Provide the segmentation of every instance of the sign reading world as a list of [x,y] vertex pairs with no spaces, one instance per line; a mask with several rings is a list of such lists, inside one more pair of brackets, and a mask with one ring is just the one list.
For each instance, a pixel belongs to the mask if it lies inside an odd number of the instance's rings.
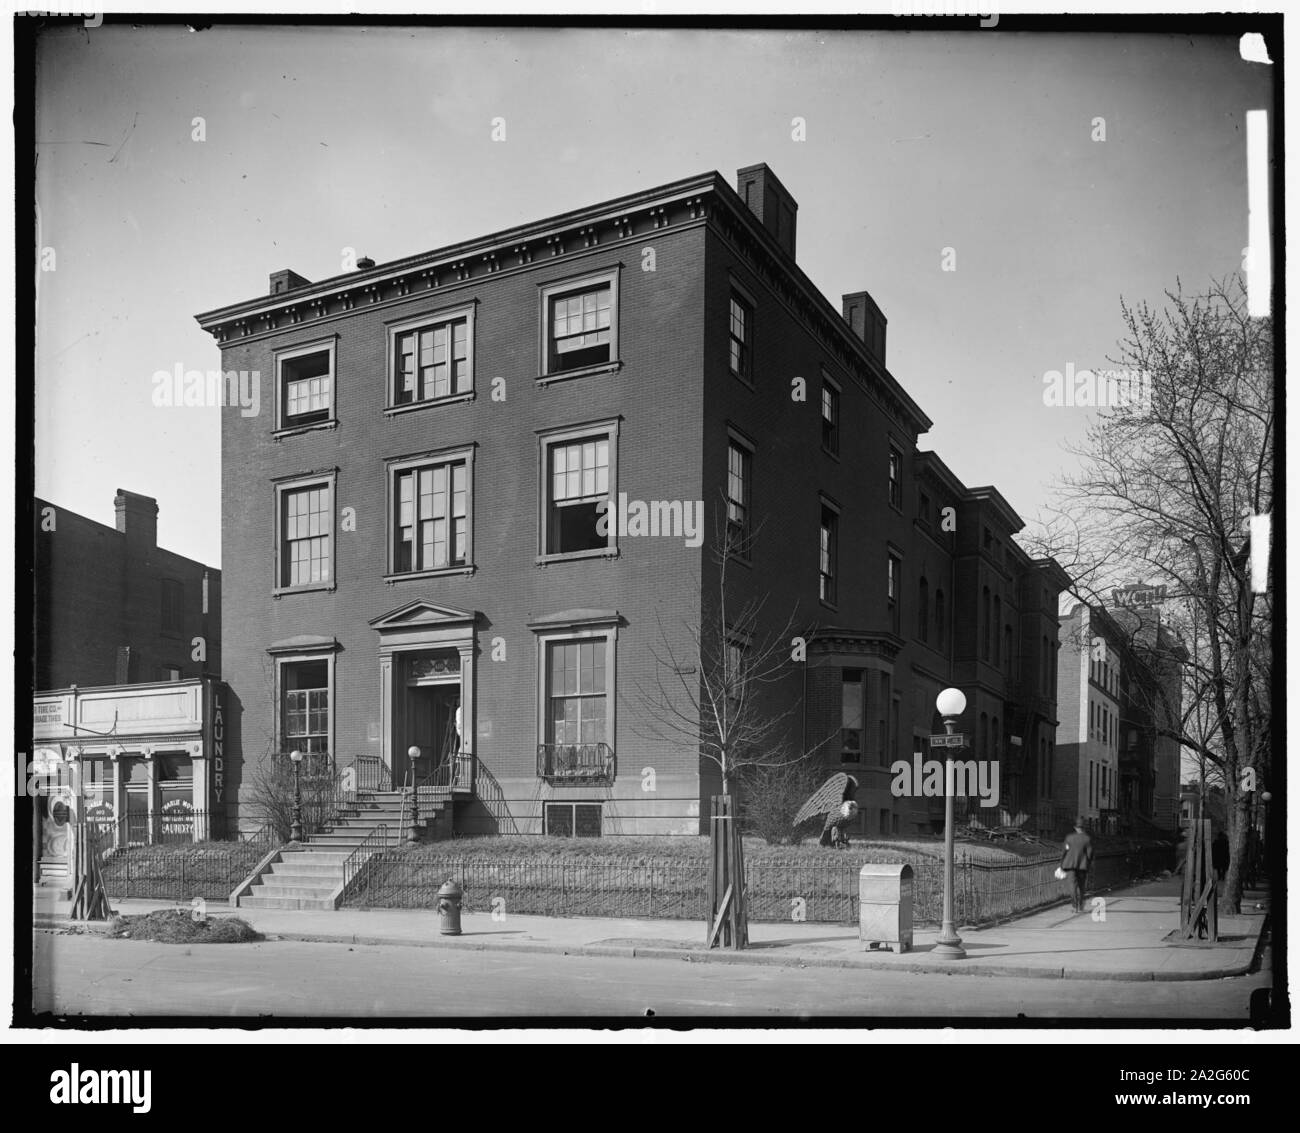
[[1159,605],[1165,601],[1167,590],[1166,586],[1154,586],[1136,585],[1121,588],[1117,588],[1112,591],[1112,598],[1115,606],[1132,608],[1139,607],[1149,607]]

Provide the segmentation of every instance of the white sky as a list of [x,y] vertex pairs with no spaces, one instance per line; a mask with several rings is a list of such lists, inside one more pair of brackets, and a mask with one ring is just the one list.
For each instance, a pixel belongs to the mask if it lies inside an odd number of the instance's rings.
[[[838,309],[841,293],[868,288],[889,317],[889,368],[936,424],[920,444],[935,449],[968,485],[994,483],[1027,520],[1047,501],[1050,480],[1073,462],[1060,445],[1081,438],[1090,411],[1042,405],[1045,371],[1104,366],[1121,332],[1119,297],[1156,301],[1179,277],[1189,289],[1239,269],[1247,234],[1244,112],[1270,106],[1271,67],[1241,62],[1235,37],[910,33],[246,28],[209,31],[99,28],[51,33],[37,58],[39,243],[56,251],[57,270],[39,274],[36,493],[111,525],[116,487],[157,496],[163,546],[220,565],[218,410],[154,407],[152,376],[157,370],[218,368],[220,351],[192,320],[195,313],[266,293],[268,273],[287,266],[314,280],[340,272],[344,246],[384,262],[716,168],[733,183],[736,168],[765,160],[799,201],[798,262]],[[507,141],[490,140],[494,117],[506,118]],[[956,272],[941,271],[943,248],[956,249]],[[791,140],[793,117],[806,120],[806,141]],[[206,141],[190,139],[196,116],[206,119]],[[1091,141],[1096,117],[1105,118],[1106,141]]]

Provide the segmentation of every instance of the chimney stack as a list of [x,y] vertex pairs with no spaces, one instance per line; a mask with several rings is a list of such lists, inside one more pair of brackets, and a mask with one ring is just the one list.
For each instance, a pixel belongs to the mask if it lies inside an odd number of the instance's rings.
[[280,294],[309,285],[311,281],[289,269],[284,269],[270,274],[270,295]]
[[777,242],[791,259],[795,258],[796,240],[797,203],[768,166],[760,163],[737,171],[737,192],[764,227],[776,238]]
[[851,330],[865,343],[869,354],[883,367],[885,363],[886,333],[887,318],[867,291],[842,295],[842,313]]
[[157,518],[159,509],[155,499],[136,493],[118,489],[115,499],[116,530],[125,534],[129,549],[145,552],[157,548]]

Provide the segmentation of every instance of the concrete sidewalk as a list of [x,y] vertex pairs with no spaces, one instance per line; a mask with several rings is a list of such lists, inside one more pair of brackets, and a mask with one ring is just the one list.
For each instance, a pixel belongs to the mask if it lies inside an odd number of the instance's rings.
[[[1105,893],[1104,921],[1092,912],[1075,915],[1062,905],[991,928],[959,930],[968,956],[955,962],[931,956],[938,928],[917,929],[910,952],[865,951],[854,926],[751,923],[749,950],[705,950],[703,921],[570,918],[512,915],[496,922],[489,913],[464,914],[461,937],[439,935],[439,916],[431,910],[285,910],[235,909],[209,902],[210,915],[240,915],[268,938],[346,943],[678,959],[688,962],[760,964],[794,967],[823,967],[994,976],[1123,980],[1200,980],[1242,975],[1250,969],[1263,931],[1268,902],[1267,893],[1252,890],[1243,900],[1243,915],[1219,918],[1219,943],[1212,945],[1174,940],[1179,921],[1177,878]],[[35,905],[35,927],[67,929],[76,923],[93,930],[105,927],[67,920],[69,902],[46,899]],[[174,902],[123,900],[114,904],[117,912],[128,915],[177,906]]]

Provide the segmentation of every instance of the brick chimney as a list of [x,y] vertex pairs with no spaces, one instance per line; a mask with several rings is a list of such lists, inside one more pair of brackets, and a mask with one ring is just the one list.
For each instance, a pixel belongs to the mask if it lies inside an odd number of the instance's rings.
[[796,241],[797,203],[766,164],[759,164],[737,170],[737,192],[749,208],[768,231],[774,236],[781,247],[791,258],[795,259]]
[[155,499],[119,488],[115,497],[116,530],[125,534],[128,546],[131,550],[148,551],[157,547],[157,518],[159,509]]
[[852,330],[865,344],[869,353],[883,366],[885,365],[886,331],[887,319],[867,291],[842,295],[842,314]]
[[280,294],[309,285],[311,281],[289,269],[284,269],[270,274],[269,280],[270,284],[269,293],[273,295]]

